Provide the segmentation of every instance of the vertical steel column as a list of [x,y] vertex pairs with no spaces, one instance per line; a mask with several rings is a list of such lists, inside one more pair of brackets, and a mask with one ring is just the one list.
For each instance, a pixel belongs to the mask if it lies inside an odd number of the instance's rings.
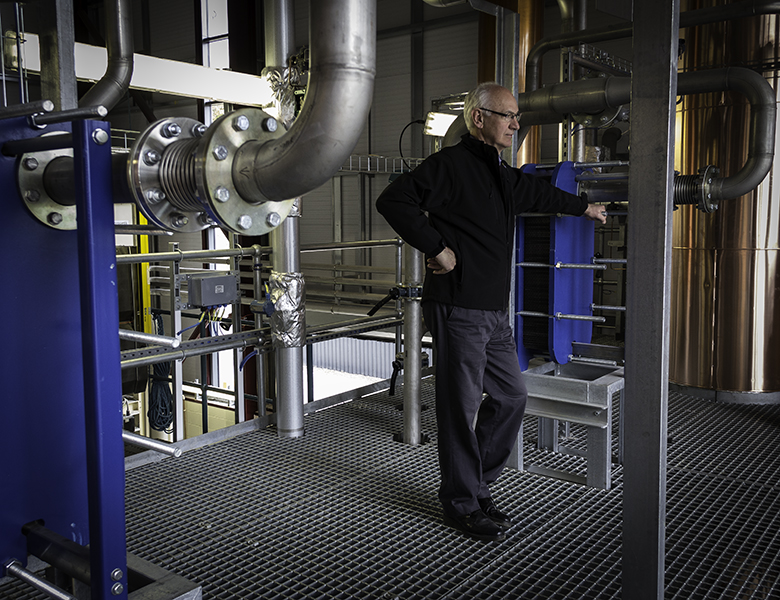
[[[412,2],[410,7],[411,11],[410,27],[411,91],[411,120],[417,120],[425,118],[428,108],[425,103],[424,92],[423,57],[424,51],[424,7],[422,2]],[[423,155],[423,136],[419,128],[413,128],[410,133],[412,157],[419,157]]]
[[[180,441],[185,439],[185,429],[183,395],[183,365],[181,360],[174,360],[171,365],[171,382],[174,411],[173,432],[173,441]],[[181,281],[180,276],[181,265],[180,260],[171,260],[170,279],[170,302],[171,330],[170,335],[179,338],[182,325]],[[170,252],[179,252],[179,242],[169,242],[169,248]]]
[[[277,432],[280,437],[299,437],[304,434],[303,387],[303,346],[276,348],[277,402]],[[273,251],[273,270],[282,273],[300,273],[299,219],[300,213],[298,208],[294,207],[287,218],[270,234]],[[296,207],[301,200],[297,199]]]
[[679,23],[679,0],[666,0],[662,2],[637,2],[634,6],[634,55],[632,85],[632,138],[639,143],[632,144],[629,189],[627,311],[642,318],[629,320],[626,338],[624,505],[622,582],[622,597],[630,600],[663,599],[664,592],[666,472],[671,263],[673,166]]
[[[398,244],[396,247],[396,281],[399,285],[403,285],[403,248],[405,244],[398,237]],[[395,328],[395,354],[398,355],[402,349],[402,342],[403,326],[398,324]],[[399,297],[395,302],[396,313],[399,317],[403,316],[402,301]]]
[[[255,359],[256,369],[256,388],[258,407],[258,416],[262,417],[266,415],[265,367],[265,354],[261,352],[261,347],[262,341],[260,341],[256,347],[257,354]],[[257,302],[261,302],[262,294],[262,267],[260,247],[258,244],[252,247],[254,251],[253,260],[253,286],[254,298]],[[254,316],[256,329],[261,330],[263,324],[262,313],[257,311]]]
[[[515,11],[498,7],[496,18],[496,66],[495,81],[507,88],[517,97],[519,92],[519,77],[520,23],[519,16]],[[513,136],[511,148],[506,149],[502,154],[507,163],[514,167],[517,167],[517,154],[519,147],[518,136]]]
[[73,50],[75,42],[73,2],[69,0],[54,0],[46,4],[46,9],[38,12],[42,21],[40,36],[41,72],[41,96],[54,102],[56,110],[67,110],[79,107],[75,71],[75,59]]
[[[200,384],[201,390],[202,431],[205,435],[209,430],[208,427],[208,359],[206,354],[200,356],[200,364],[201,380]],[[208,334],[207,327],[205,321],[200,323],[200,335],[201,339],[205,340]]]
[[[403,442],[412,445],[419,445],[421,441],[421,384],[422,320],[421,302],[419,297],[413,298],[407,297],[404,302],[404,379]],[[406,244],[404,248],[405,285],[409,288],[422,286],[423,278],[423,257],[421,252]]]
[[94,599],[127,598],[127,574],[124,491],[124,448],[122,438],[122,397],[119,337],[115,334],[119,327],[111,169],[110,136],[103,123],[89,121],[73,123],[75,185],[77,204],[79,271],[81,304],[87,457],[92,595]]
[[[243,352],[241,348],[233,349],[234,388],[235,396],[235,422],[240,423],[246,420],[245,393],[245,388],[243,371],[240,367],[243,360]],[[232,315],[233,333],[240,333],[242,329],[242,307],[240,293],[239,294],[237,300],[232,306]],[[233,256],[231,267],[234,272],[239,273],[240,269],[241,256]],[[231,237],[231,248],[238,248],[238,235],[234,233]]]

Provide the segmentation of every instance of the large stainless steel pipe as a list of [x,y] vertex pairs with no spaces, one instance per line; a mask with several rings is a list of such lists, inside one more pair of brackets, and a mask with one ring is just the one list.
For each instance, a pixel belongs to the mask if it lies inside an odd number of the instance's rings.
[[233,166],[233,179],[242,197],[256,201],[270,200],[279,201],[298,197],[325,183],[349,156],[363,130],[372,100],[376,58],[376,0],[317,0],[310,2],[310,51],[311,67],[310,80],[301,113],[285,135],[267,142],[248,142],[238,151]]
[[[738,173],[724,178],[713,178],[707,191],[712,195],[711,201],[736,198],[754,189],[766,176],[772,164],[774,154],[776,114],[777,110],[774,90],[762,76],[749,69],[738,67],[687,72],[678,74],[678,95],[725,91],[738,91],[746,96],[751,106],[748,159]],[[631,101],[631,78],[611,77],[580,80],[550,85],[536,91],[519,94],[518,103],[520,111],[544,113],[597,113],[607,108],[620,106]]]
[[133,72],[133,39],[131,5],[130,0],[105,0],[104,4],[106,28],[106,41],[108,60],[106,73],[79,101],[79,107],[98,106],[103,106],[110,110],[120,101],[129,88]]
[[[275,347],[276,367],[276,399],[277,433],[279,437],[290,438],[304,436],[304,413],[303,348],[302,343],[284,344]],[[266,42],[266,67],[283,68],[294,51],[293,34],[293,9],[291,0],[265,0],[264,7]],[[270,234],[273,272],[300,274],[299,201],[298,200],[287,218]],[[288,134],[281,137],[293,146],[299,140],[302,129],[299,117]],[[239,150],[234,167],[260,147],[259,143],[249,143]],[[310,44],[315,44],[315,10],[320,3],[315,2],[310,5]],[[291,147],[287,156],[292,157],[302,149],[295,149]],[[241,178],[248,183],[253,181],[253,177]],[[297,132],[296,137],[288,137],[293,131]],[[244,155],[243,150],[248,147],[250,151]],[[306,103],[310,100],[308,89]],[[279,326],[272,321],[272,328]],[[251,168],[257,168],[257,160]],[[313,73],[311,85],[315,84]],[[305,319],[305,312],[299,316]],[[311,165],[298,165],[307,168]],[[288,199],[292,196],[277,199]],[[305,330],[305,322],[301,325]],[[303,159],[309,161],[312,157]]]
[[265,68],[283,68],[287,66],[287,60],[295,51],[292,0],[265,0],[263,6],[265,46]]

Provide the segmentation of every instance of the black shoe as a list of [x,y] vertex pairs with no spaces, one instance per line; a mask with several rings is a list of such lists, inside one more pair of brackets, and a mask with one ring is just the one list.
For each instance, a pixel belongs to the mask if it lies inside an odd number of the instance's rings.
[[477,510],[467,515],[452,516],[445,514],[444,519],[445,524],[461,531],[467,535],[475,539],[485,541],[502,541],[506,537],[503,529],[497,525],[481,510]]
[[482,498],[478,499],[481,508],[485,515],[497,525],[503,529],[509,529],[513,524],[511,518],[496,507],[492,499],[488,497],[489,498]]

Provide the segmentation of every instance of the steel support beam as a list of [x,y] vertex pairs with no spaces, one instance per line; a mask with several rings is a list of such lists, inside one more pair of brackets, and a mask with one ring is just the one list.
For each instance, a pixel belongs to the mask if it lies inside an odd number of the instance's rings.
[[113,208],[112,195],[110,136],[103,122],[79,121],[73,123],[75,183],[77,203],[79,272],[81,306],[88,484],[92,599],[127,598],[127,575],[124,490],[124,448],[122,438],[122,394],[119,339],[115,332],[119,330]]
[[42,22],[40,38],[41,70],[41,97],[53,101],[56,111],[74,109],[78,107],[78,102],[74,54],[75,38],[72,0],[55,0],[46,5],[45,9],[39,11]]
[[639,141],[632,145],[629,188],[627,312],[641,317],[629,321],[626,338],[624,503],[622,578],[622,597],[631,600],[662,599],[664,595],[665,517],[667,458],[667,422],[673,180],[675,109],[677,86],[677,59],[679,28],[679,0],[665,0],[661,2],[636,2],[634,8],[634,53],[632,88],[632,139]]

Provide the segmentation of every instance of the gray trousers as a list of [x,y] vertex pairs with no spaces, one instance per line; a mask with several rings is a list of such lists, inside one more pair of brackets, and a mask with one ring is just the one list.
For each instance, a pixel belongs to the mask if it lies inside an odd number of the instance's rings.
[[489,485],[498,478],[506,464],[521,427],[527,396],[509,323],[507,311],[491,311],[466,309],[424,300],[423,307],[424,319],[433,336],[436,353],[436,412],[438,428],[438,450],[441,475],[439,498],[446,513],[453,516],[467,514],[479,509],[478,499],[490,497]]

